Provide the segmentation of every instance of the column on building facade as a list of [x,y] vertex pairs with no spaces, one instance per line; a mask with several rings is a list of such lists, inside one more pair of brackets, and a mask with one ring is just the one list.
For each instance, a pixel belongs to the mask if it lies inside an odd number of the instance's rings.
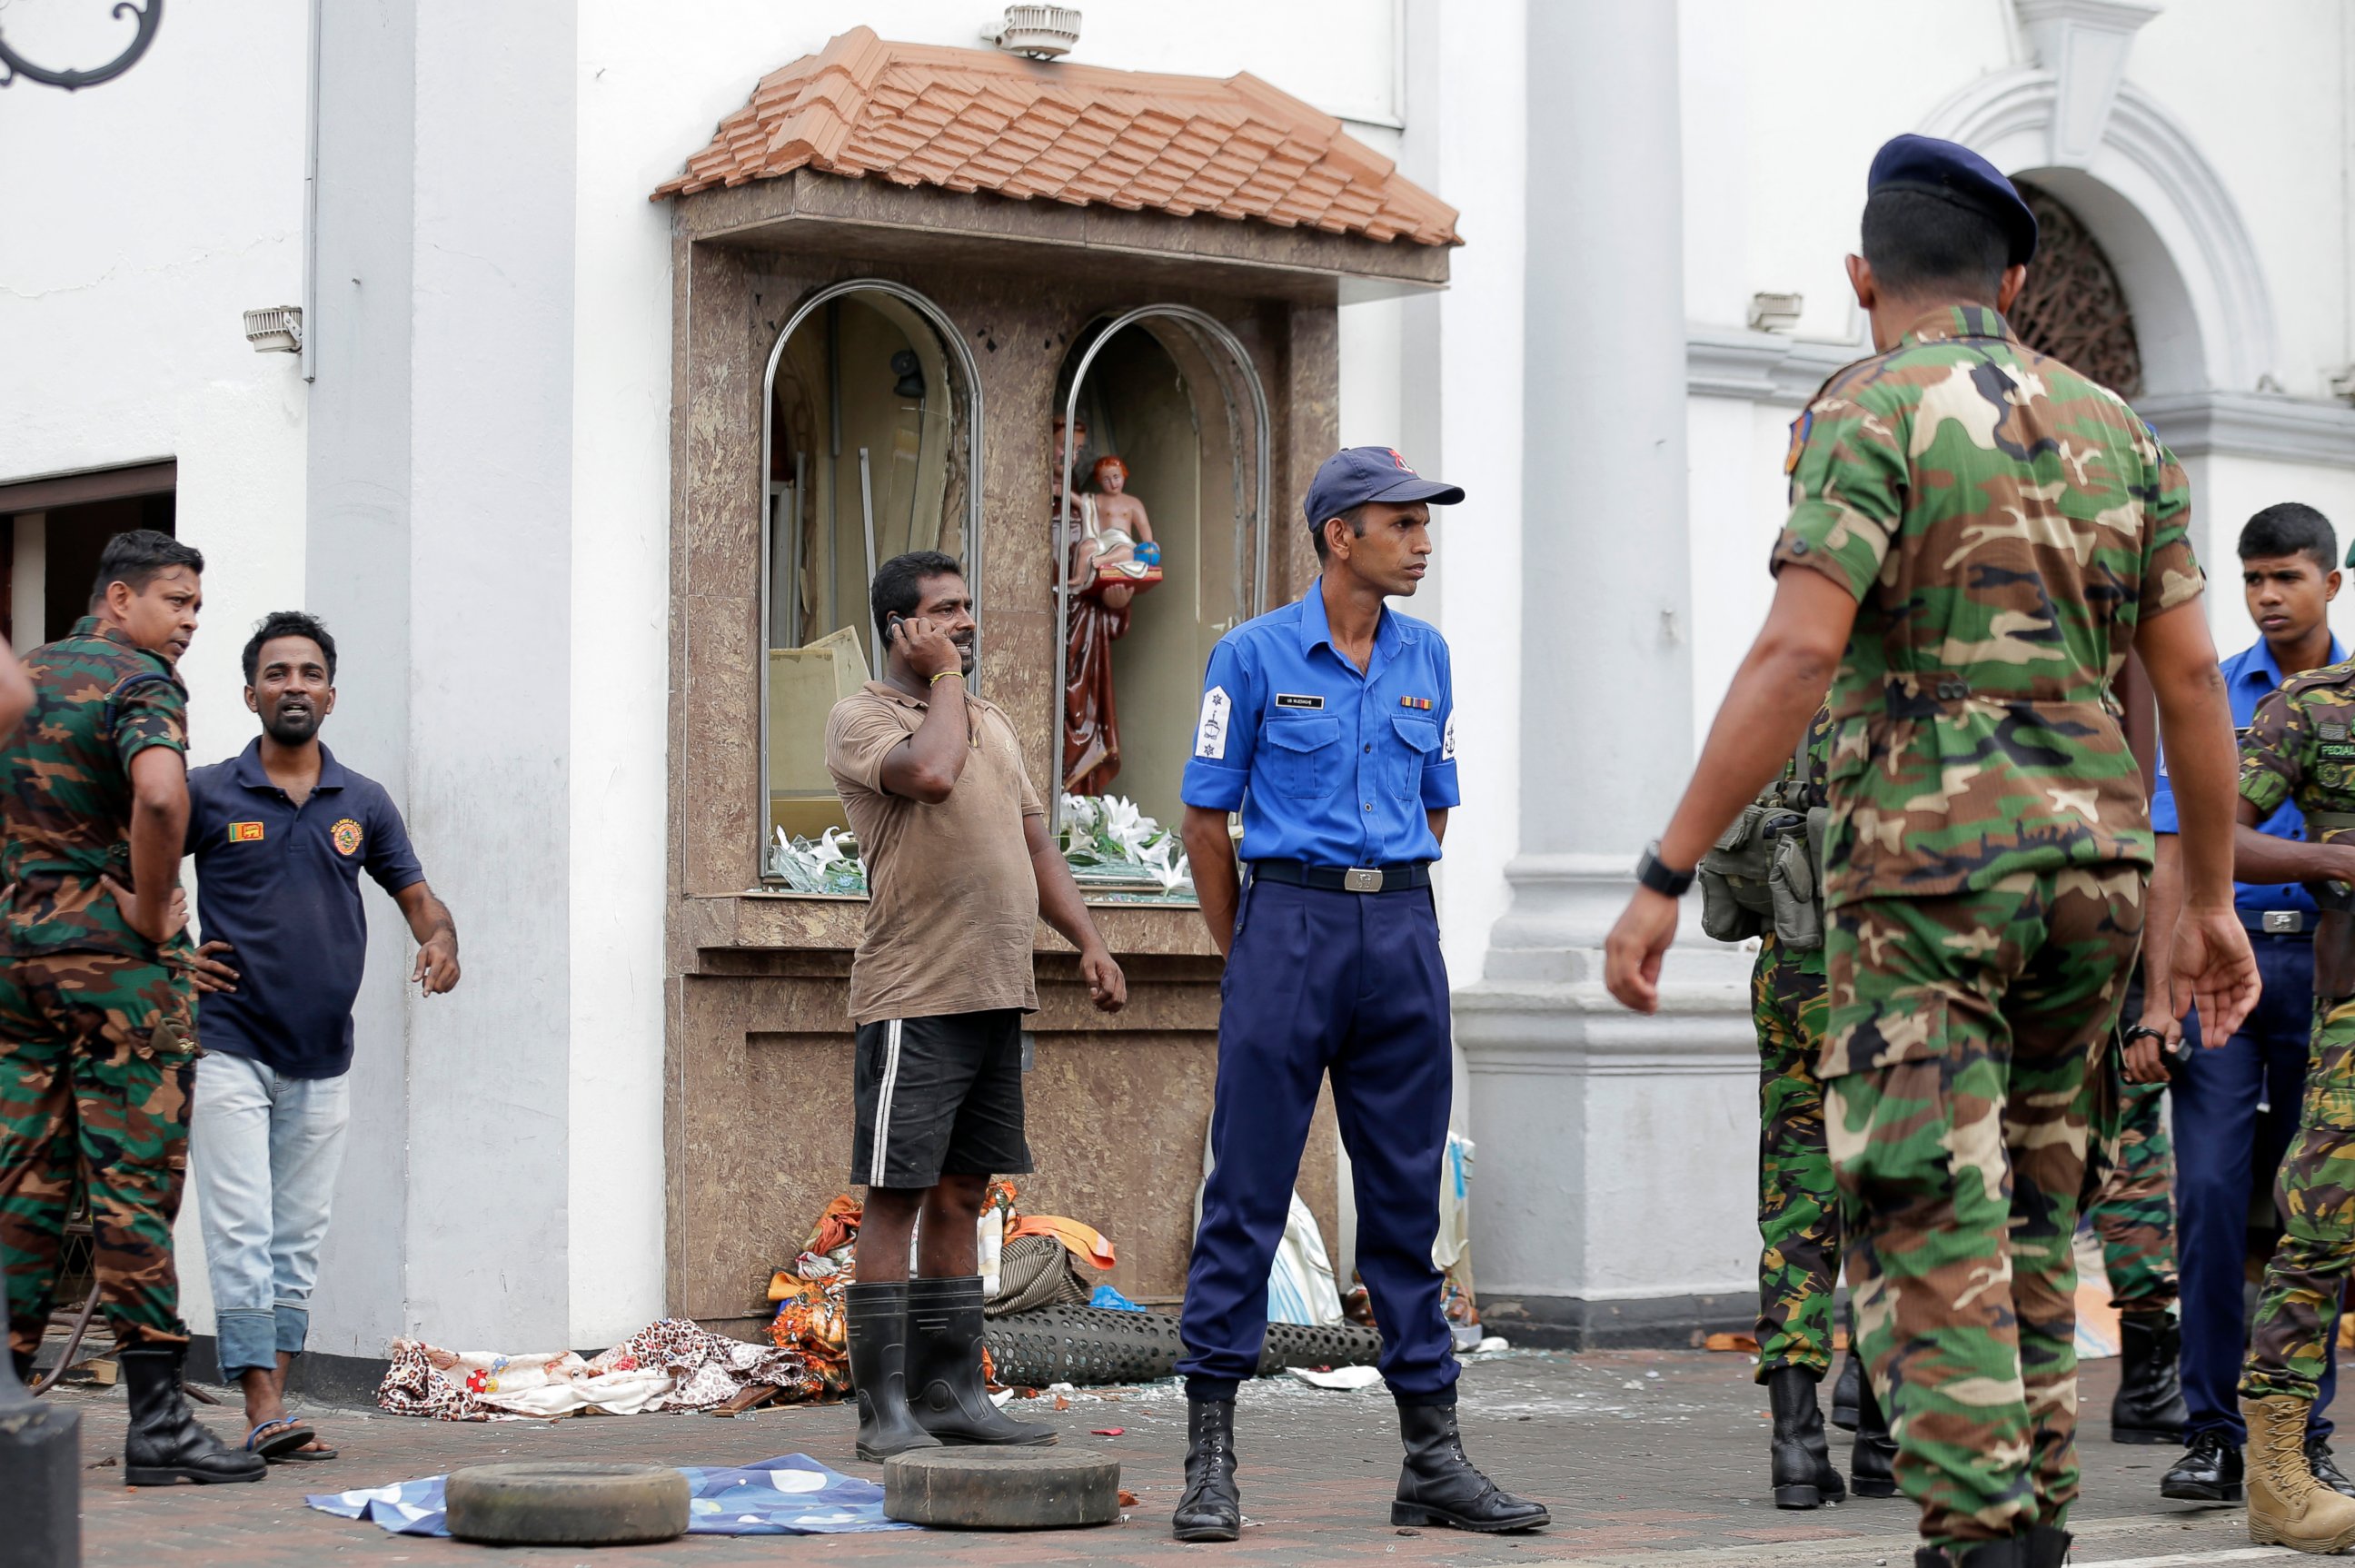
[[1754,1103],[1743,955],[1699,938],[1696,904],[1665,979],[1662,1012],[1647,1019],[1621,1010],[1603,987],[1601,943],[1632,888],[1635,859],[1659,829],[1693,760],[1677,9],[1579,3],[1529,7],[1529,130],[1518,846],[1507,869],[1511,901],[1493,932],[1481,981],[1457,996],[1457,1037],[1468,1061],[1477,1164],[1474,1229],[1483,1298],[1505,1333],[1587,1344],[1680,1337],[1698,1323],[1738,1322],[1755,1308],[1740,1293],[1757,1243],[1751,1225]]

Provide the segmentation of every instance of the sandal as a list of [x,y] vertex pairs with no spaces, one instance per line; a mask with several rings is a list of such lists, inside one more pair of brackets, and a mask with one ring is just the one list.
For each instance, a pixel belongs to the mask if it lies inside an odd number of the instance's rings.
[[256,1424],[249,1434],[243,1445],[247,1451],[259,1454],[267,1460],[281,1458],[291,1450],[298,1449],[315,1439],[315,1433],[299,1424],[292,1417],[282,1416]]
[[270,1463],[302,1462],[325,1462],[339,1458],[339,1450],[324,1446],[316,1449],[299,1447],[270,1456]]

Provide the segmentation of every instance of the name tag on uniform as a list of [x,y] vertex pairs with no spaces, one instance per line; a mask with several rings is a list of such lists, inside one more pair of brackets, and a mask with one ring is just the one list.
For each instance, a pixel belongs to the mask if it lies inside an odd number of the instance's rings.
[[228,837],[229,842],[234,843],[263,840],[265,837],[265,823],[259,821],[233,822],[228,825]]
[[1277,707],[1307,709],[1323,709],[1327,703],[1322,696],[1278,693],[1273,699]]

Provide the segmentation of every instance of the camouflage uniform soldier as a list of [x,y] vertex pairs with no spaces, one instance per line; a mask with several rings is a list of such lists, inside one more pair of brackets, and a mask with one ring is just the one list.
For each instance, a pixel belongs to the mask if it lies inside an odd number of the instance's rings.
[[2134,650],[2150,674],[2185,817],[2187,904],[2173,955],[2175,982],[2221,1023],[2237,1024],[2256,995],[2254,961],[2231,902],[2231,733],[2185,528],[2183,473],[2120,399],[2017,342],[1998,313],[2017,295],[2034,247],[2034,219],[2003,176],[1965,148],[1907,135],[1876,156],[1852,279],[1880,353],[1835,375],[1793,428],[1791,515],[1774,554],[1776,597],[1664,838],[1643,859],[1639,891],[1607,943],[1607,984],[1627,1005],[1650,1010],[1685,874],[1798,733],[1828,677],[1834,722],[1826,850],[1830,1028],[1819,1066],[1866,1367],[1898,1441],[1897,1479],[1922,1508],[1922,1568],[2019,1568],[2061,1563],[2074,1492],[2073,1238],[2086,1161],[2089,1080],[2123,1001],[2152,852],[2141,781],[2110,685]]
[[2116,1154],[2098,1174],[2098,1185],[2086,1214],[2100,1241],[2114,1307],[2124,1316],[2164,1314],[2173,1307],[2177,1295],[2171,1156],[2162,1115],[2168,1085],[2161,1083],[2122,1083]]
[[186,695],[175,667],[196,626],[202,555],[164,535],[144,530],[115,536],[102,554],[91,615],[27,658],[36,699],[19,743],[0,764],[0,882],[13,889],[0,927],[9,955],[0,976],[0,1263],[6,1270],[11,1348],[20,1377],[28,1370],[51,1307],[64,1227],[81,1197],[92,1214],[94,1268],[131,1398],[123,1479],[133,1485],[261,1479],[267,1467],[259,1456],[228,1449],[192,1420],[179,1391],[188,1334],[178,1315],[171,1233],[186,1168],[186,1121],[196,1054],[186,916],[176,880],[186,820]]
[[[2315,939],[2315,1002],[2310,1059],[2297,1135],[2280,1164],[2275,1193],[2285,1229],[2266,1270],[2239,1391],[2251,1435],[2246,1499],[2251,1540],[2332,1552],[2355,1545],[2355,1502],[2316,1482],[2303,1462],[2301,1445],[2320,1379],[2330,1362],[2333,1317],[2355,1259],[2355,928],[2342,891],[2328,901]],[[2243,876],[2345,883],[2355,873],[2355,659],[2291,677],[2262,702],[2241,743],[2239,865]],[[2270,838],[2254,827],[2286,801],[2296,803],[2305,818],[2310,844]]]

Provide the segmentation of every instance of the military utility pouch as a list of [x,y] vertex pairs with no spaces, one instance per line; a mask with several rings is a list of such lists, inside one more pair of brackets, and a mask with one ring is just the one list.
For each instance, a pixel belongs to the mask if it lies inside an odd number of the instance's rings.
[[1745,807],[1696,869],[1702,891],[1702,925],[1705,934],[1721,942],[1740,942],[1762,935],[1773,925],[1774,901],[1769,883],[1776,842],[1764,832],[1769,818],[1781,814],[1781,808],[1768,802],[1756,802]]
[[1824,945],[1824,925],[1817,864],[1802,825],[1795,824],[1775,839],[1770,880],[1774,927],[1779,944],[1790,951],[1815,951]]

